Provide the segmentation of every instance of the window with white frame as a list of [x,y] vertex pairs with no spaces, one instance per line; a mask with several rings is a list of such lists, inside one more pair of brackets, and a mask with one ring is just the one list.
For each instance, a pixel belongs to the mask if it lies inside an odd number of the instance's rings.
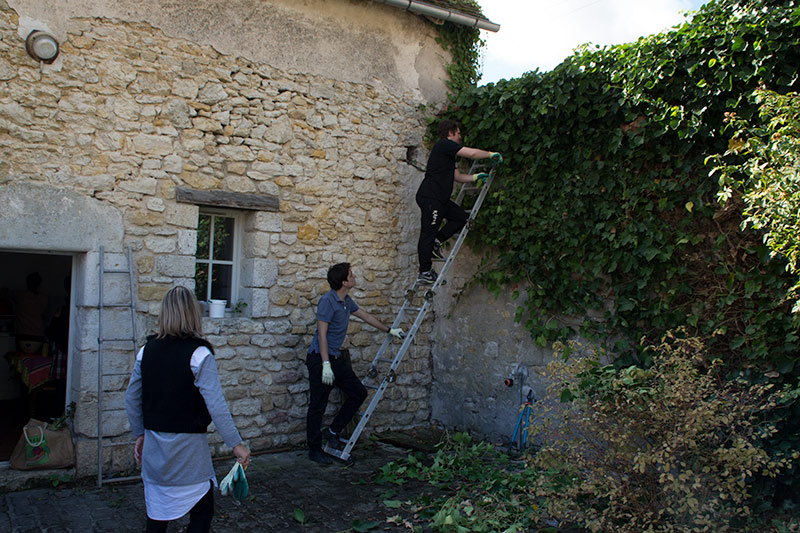
[[241,215],[238,213],[200,208],[198,223],[195,280],[196,286],[195,290],[198,300],[207,301],[211,299],[226,300],[228,309],[237,301],[238,295],[239,253],[241,238]]

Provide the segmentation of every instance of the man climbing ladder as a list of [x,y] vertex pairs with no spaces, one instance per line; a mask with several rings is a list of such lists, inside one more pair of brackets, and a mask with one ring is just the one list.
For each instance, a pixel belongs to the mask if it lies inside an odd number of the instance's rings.
[[[416,201],[421,210],[421,227],[418,245],[419,269],[419,283],[432,284],[437,280],[437,273],[432,267],[432,257],[443,259],[441,247],[444,242],[460,230],[467,221],[467,213],[458,205],[450,200],[452,194],[454,182],[484,184],[488,178],[488,173],[463,174],[456,167],[456,156],[477,160],[491,158],[493,165],[501,163],[503,158],[499,153],[461,146],[462,137],[460,125],[453,120],[442,120],[438,127],[440,139],[434,146],[429,157],[424,178],[416,194]],[[447,219],[446,223],[441,227],[442,219]]]

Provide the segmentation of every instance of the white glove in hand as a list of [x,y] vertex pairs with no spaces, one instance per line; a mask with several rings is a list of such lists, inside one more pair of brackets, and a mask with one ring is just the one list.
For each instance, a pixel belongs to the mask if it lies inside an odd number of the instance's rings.
[[334,374],[331,368],[330,361],[324,361],[322,369],[322,383],[329,386],[333,384],[334,378]]
[[388,331],[388,334],[398,339],[403,339],[405,336],[405,334],[401,328],[393,328]]

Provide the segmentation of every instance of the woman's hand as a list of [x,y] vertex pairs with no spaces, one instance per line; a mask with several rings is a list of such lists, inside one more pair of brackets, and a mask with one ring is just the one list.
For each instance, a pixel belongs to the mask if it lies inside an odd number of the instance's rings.
[[134,457],[137,464],[141,466],[142,458],[142,454],[144,439],[144,435],[140,435],[136,440],[134,448]]
[[250,450],[242,442],[233,448],[234,455],[235,455],[239,463],[245,468],[249,465],[250,459]]

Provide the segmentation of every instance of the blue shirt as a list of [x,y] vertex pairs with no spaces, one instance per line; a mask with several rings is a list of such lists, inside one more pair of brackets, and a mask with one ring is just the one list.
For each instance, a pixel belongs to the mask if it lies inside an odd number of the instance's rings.
[[[322,296],[319,302],[317,312],[317,320],[329,323],[326,337],[328,342],[328,355],[332,357],[338,356],[346,335],[349,323],[349,315],[359,310],[358,305],[347,295],[343,301],[332,288],[328,293]],[[319,338],[319,331],[317,328],[308,353],[320,353]]]

